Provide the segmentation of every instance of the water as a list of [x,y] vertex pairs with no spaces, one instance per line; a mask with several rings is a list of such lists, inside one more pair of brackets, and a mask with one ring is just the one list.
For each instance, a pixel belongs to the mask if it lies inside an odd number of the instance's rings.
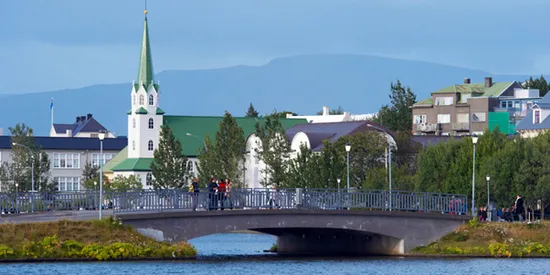
[[84,275],[93,274],[190,274],[197,275],[206,274],[210,275],[219,274],[287,274],[298,275],[313,274],[317,275],[354,274],[458,274],[462,275],[477,274],[489,275],[494,274],[550,274],[550,259],[439,259],[387,258],[293,258],[283,257],[261,252],[265,249],[269,249],[276,240],[272,236],[256,234],[221,234],[199,238],[191,241],[199,251],[198,260],[178,261],[146,262],[92,262],[70,263],[32,263],[0,264],[0,274],[80,274]]

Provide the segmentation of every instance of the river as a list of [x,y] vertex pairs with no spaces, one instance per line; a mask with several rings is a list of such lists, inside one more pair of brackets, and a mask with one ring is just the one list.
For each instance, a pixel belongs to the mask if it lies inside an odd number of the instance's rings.
[[190,274],[197,275],[206,274],[210,275],[219,274],[285,274],[300,275],[313,274],[317,275],[324,274],[392,274],[396,275],[407,274],[482,274],[486,275],[495,274],[550,274],[550,259],[435,259],[391,258],[288,258],[261,252],[265,249],[269,249],[276,239],[272,236],[259,234],[220,234],[200,238],[190,241],[199,250],[199,256],[197,260],[184,261],[136,262],[90,262],[68,263],[24,263],[0,264],[0,274],[77,274],[81,275],[96,274]]

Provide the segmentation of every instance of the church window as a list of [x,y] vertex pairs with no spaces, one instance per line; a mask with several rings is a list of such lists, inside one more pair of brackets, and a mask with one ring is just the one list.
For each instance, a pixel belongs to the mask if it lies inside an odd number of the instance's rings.
[[135,150],[135,141],[132,141],[132,150],[136,151]]
[[148,127],[149,129],[153,129],[154,127],[154,122],[153,118],[150,118],[148,122]]
[[134,106],[136,103],[136,99],[135,95],[132,95],[132,100]]
[[143,95],[139,95],[139,103],[140,105],[144,105],[144,96]]
[[152,184],[152,173],[147,173],[146,178],[146,184],[147,186],[151,186]]
[[148,151],[152,151],[154,150],[153,141],[151,140],[149,140],[148,145]]
[[133,128],[136,128],[136,121],[134,117],[133,119],[133,123],[132,121],[133,125]]
[[154,105],[154,97],[151,93],[149,96],[149,105]]

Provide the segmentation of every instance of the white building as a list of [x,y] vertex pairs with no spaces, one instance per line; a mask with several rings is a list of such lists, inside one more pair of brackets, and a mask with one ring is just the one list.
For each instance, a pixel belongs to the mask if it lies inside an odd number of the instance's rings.
[[321,115],[317,115],[295,116],[291,114],[287,114],[287,119],[306,119],[310,123],[327,123],[336,122],[359,121],[364,121],[373,119],[376,115],[376,113],[368,114],[363,114],[353,115],[348,112],[344,112],[343,114],[338,114],[336,115],[330,114],[330,108],[327,106],[323,106]]
[[92,114],[88,114],[85,116],[77,116],[75,122],[71,124],[66,124],[54,123],[51,128],[50,133],[50,137],[70,137],[81,138],[85,137],[92,138],[98,138],[99,132],[106,133],[105,138],[114,138],[116,137],[113,133],[109,131],[94,118]]

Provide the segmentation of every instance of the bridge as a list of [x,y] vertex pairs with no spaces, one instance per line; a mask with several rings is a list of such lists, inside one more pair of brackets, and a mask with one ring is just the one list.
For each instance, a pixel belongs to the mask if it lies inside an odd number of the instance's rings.
[[[468,204],[466,196],[448,194],[394,191],[353,190],[349,191],[324,189],[234,189],[229,193],[209,193],[205,190],[194,194],[181,190],[144,190],[132,192],[105,193],[104,208],[112,209],[114,215],[125,223],[134,227],[141,233],[159,240],[178,242],[212,234],[248,230],[277,236],[278,254],[401,255],[418,245],[426,245],[455,230],[472,216],[467,215]],[[53,210],[93,210],[99,208],[97,191],[66,194],[19,194],[15,196],[0,196],[0,208],[17,209],[17,212]]]

